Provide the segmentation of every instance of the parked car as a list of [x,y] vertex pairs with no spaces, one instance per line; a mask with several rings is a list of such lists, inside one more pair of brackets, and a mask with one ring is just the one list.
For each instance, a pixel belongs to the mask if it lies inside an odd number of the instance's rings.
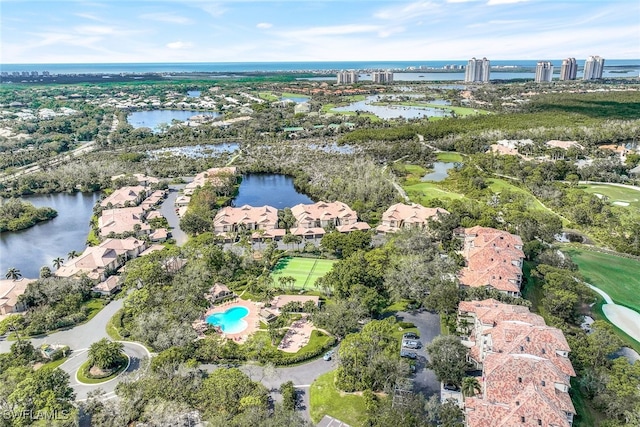
[[401,350],[400,356],[403,357],[405,357],[411,359],[417,359],[417,353],[404,350]]
[[420,338],[417,334],[412,332],[408,332],[408,333],[403,334],[403,339],[405,339],[416,340]]
[[421,348],[421,342],[419,341],[408,340],[404,340],[402,344],[402,347],[413,349],[417,349]]
[[333,354],[334,354],[334,350],[329,350],[331,351],[326,352],[323,357],[323,360],[328,361],[332,360]]
[[460,390],[456,385],[452,384],[446,384],[446,382],[443,386],[444,389],[450,391],[458,391]]

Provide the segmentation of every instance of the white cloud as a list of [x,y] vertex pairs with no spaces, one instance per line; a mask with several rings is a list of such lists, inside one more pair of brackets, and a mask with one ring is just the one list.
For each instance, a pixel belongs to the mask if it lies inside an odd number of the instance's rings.
[[337,36],[350,34],[367,33],[379,31],[383,30],[384,28],[380,26],[374,25],[349,24],[345,25],[317,27],[313,27],[306,29],[288,31],[280,34],[289,37],[297,37],[301,38],[306,37]]
[[227,9],[220,4],[218,3],[211,3],[209,4],[205,4],[199,5],[200,8],[210,15],[215,18],[217,18],[221,16],[228,11],[227,10]]
[[422,16],[429,16],[441,11],[441,5],[431,1],[418,1],[409,4],[405,4],[399,7],[390,7],[379,11],[374,14],[374,17],[385,20],[400,21],[412,20]]
[[177,41],[166,44],[166,47],[170,49],[183,49],[187,48],[192,47],[192,43],[188,42]]
[[109,26],[91,25],[85,25],[83,26],[78,26],[74,28],[77,33],[83,35],[114,35],[119,33],[119,30],[117,28]]
[[517,3],[526,2],[530,0],[489,0],[487,3],[487,5],[496,5],[509,4],[513,4]]
[[256,27],[260,29],[268,29],[272,27],[273,25],[270,23],[262,22],[257,24]]
[[103,20],[99,17],[93,14],[85,13],[75,13],[74,15],[79,17],[91,20],[96,21],[102,22]]
[[460,3],[475,2],[480,0],[446,0],[447,3]]
[[182,16],[176,15],[169,13],[147,13],[149,14],[144,14],[139,17],[143,19],[161,22],[180,24],[188,24],[192,22],[190,19]]

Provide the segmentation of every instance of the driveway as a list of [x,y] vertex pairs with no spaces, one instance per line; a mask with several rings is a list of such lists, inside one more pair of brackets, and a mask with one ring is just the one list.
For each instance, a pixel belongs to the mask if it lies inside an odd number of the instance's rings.
[[[93,343],[103,338],[108,338],[106,331],[106,326],[111,317],[123,306],[123,299],[119,299],[112,301],[108,304],[94,317],[86,323],[67,330],[52,333],[42,338],[32,338],[30,340],[34,347],[38,347],[43,344],[55,344],[68,345],[71,350],[75,350],[86,349]],[[3,338],[0,342],[0,352],[9,352],[13,341],[7,341]]]
[[425,368],[426,362],[430,359],[424,347],[436,337],[440,335],[440,319],[438,314],[426,311],[419,312],[415,312],[398,312],[395,317],[400,321],[414,323],[418,329],[420,337],[423,347],[415,350],[409,350],[418,353],[418,360],[416,373],[413,378],[414,380],[414,390],[422,393],[427,397],[440,392],[440,383],[437,379],[433,371]]
[[[270,392],[272,398],[276,401],[281,401],[281,396],[279,390],[280,385],[288,381],[292,381],[298,392],[299,400],[299,407],[297,408],[309,421],[309,389],[314,380],[319,376],[330,371],[337,369],[338,364],[335,358],[330,361],[325,361],[320,357],[319,359],[299,365],[290,367],[275,368],[249,364],[239,366],[240,370],[249,376],[252,380],[261,382]],[[205,364],[200,367],[210,372],[217,369],[217,365]]]
[[170,185],[170,191],[167,197],[160,206],[160,212],[167,220],[171,229],[172,238],[175,239],[178,246],[181,246],[189,239],[185,232],[180,229],[180,219],[176,213],[175,202],[176,199],[179,194],[180,189],[184,188],[185,184],[181,184],[177,185]]
[[114,378],[106,382],[98,384],[86,384],[78,382],[76,374],[81,365],[88,359],[88,349],[82,349],[75,351],[69,359],[59,367],[70,375],[70,385],[76,393],[76,401],[85,401],[89,392],[101,389],[105,392],[103,399],[110,399],[116,397],[115,392],[116,387],[125,373],[130,374],[140,369],[144,359],[149,359],[150,355],[146,348],[139,344],[131,342],[122,342],[125,354],[129,357],[129,364],[125,372]]

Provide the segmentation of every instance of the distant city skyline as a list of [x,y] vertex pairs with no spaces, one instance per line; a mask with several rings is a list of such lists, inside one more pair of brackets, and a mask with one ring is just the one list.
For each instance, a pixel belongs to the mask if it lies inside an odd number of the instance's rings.
[[585,58],[597,54],[607,58],[640,59],[640,2],[633,0],[603,2],[584,0],[461,0],[376,1],[340,0],[314,2],[255,0],[215,2],[201,0],[181,1],[33,1],[3,0],[0,18],[0,63],[130,63],[159,62],[245,62],[458,60],[474,57],[508,60],[526,58]]

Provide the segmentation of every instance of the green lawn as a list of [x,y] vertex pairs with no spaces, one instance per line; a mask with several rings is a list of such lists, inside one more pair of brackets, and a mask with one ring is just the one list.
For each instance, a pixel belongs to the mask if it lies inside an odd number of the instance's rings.
[[279,100],[279,98],[271,93],[272,92],[259,92],[258,96],[262,99],[266,100],[267,101],[275,101]]
[[96,384],[103,383],[112,379],[116,377],[121,373],[127,368],[129,363],[129,359],[127,355],[122,355],[122,359],[119,366],[112,374],[107,377],[98,379],[88,377],[87,375],[91,367],[90,364],[90,360],[88,360],[78,369],[77,374],[77,378],[80,383],[89,384]]
[[624,207],[635,210],[640,212],[640,191],[626,188],[609,185],[588,185],[582,186],[581,184],[580,188],[589,193],[602,195],[607,197],[612,205]]
[[463,159],[462,155],[456,152],[440,152],[438,153],[437,154],[437,160],[443,162],[455,162],[462,163]]
[[310,404],[310,415],[313,422],[318,423],[324,415],[329,415],[354,427],[362,426],[366,420],[366,410],[363,397],[355,394],[341,392],[337,390],[334,384],[335,371],[331,371],[318,377],[311,386],[309,394]]
[[585,281],[601,289],[609,295],[616,303],[640,312],[640,261],[603,253],[572,247],[562,248],[563,252],[567,253],[578,266],[580,273],[584,276]]
[[407,193],[412,202],[423,204],[427,203],[430,199],[460,199],[465,197],[464,195],[457,193],[445,190],[439,187],[438,183],[432,182],[422,182],[408,181],[401,185],[402,187]]
[[293,276],[296,280],[295,285],[295,289],[304,289],[309,290],[314,289],[314,284],[317,279],[323,276],[330,271],[335,260],[320,259],[296,257],[285,257],[279,261],[271,273],[274,280],[275,285],[279,286],[278,278],[284,276]]

